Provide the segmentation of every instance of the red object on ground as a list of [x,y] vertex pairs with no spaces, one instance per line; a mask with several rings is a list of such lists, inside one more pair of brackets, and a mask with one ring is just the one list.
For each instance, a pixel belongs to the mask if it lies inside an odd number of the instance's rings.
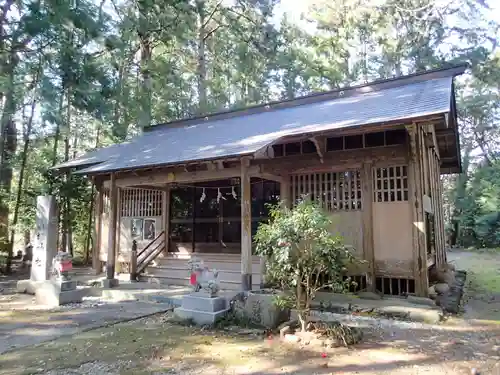
[[196,285],[197,280],[197,276],[196,273],[191,273],[190,280],[190,284],[192,285]]
[[321,353],[321,357],[324,358],[328,357],[327,356],[327,354],[325,353]]

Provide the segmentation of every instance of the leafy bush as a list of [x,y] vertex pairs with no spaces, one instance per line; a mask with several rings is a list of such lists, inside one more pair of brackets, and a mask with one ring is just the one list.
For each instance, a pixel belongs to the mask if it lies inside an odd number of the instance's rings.
[[294,298],[295,307],[298,311],[302,329],[304,330],[310,306],[317,292],[322,289],[327,289],[337,292],[345,292],[349,285],[349,280],[343,281],[346,264],[354,259],[341,237],[330,234],[331,221],[325,211],[313,201],[303,199],[294,209],[289,209],[281,205],[271,207],[269,222],[260,225],[255,237],[256,253],[267,258],[267,277],[282,289],[289,292]]

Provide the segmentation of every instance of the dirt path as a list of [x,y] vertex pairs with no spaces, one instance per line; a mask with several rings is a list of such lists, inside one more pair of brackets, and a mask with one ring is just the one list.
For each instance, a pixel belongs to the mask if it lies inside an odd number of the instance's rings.
[[257,333],[250,331],[236,333],[208,332],[190,327],[182,327],[171,322],[171,315],[163,314],[133,322],[120,324],[76,335],[71,338],[63,338],[36,346],[20,349],[0,356],[0,375],[8,375],[42,373],[50,375],[77,374],[128,375],[163,374],[180,375],[203,374],[211,375],[332,374],[399,375],[438,374],[461,375],[471,374],[471,369],[475,368],[485,375],[500,375],[500,317],[495,310],[499,307],[497,298],[498,272],[500,265],[500,253],[450,253],[450,260],[456,263],[458,268],[467,269],[469,278],[466,294],[467,304],[464,318],[453,318],[447,324],[436,325],[390,321],[389,326],[380,319],[373,319],[370,326],[366,328],[363,343],[351,348],[328,349],[285,346],[276,339],[263,338]]

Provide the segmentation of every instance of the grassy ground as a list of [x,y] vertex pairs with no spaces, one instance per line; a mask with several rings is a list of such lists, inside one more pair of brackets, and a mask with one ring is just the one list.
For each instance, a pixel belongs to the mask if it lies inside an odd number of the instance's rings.
[[465,311],[465,317],[469,319],[475,319],[493,321],[497,321],[500,325],[500,250],[496,249],[482,249],[484,250],[466,251],[455,251],[448,254],[448,260],[456,265],[456,269],[462,269],[467,271],[467,281],[466,292],[464,297]]

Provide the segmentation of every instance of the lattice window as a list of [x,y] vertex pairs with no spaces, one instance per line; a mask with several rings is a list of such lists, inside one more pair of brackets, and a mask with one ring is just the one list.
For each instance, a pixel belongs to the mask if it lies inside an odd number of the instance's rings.
[[374,192],[374,202],[385,202],[408,201],[408,167],[404,165],[400,166],[393,166],[385,168],[373,168],[373,180],[374,184],[373,188]]
[[146,189],[123,189],[121,192],[121,217],[156,217],[162,215],[162,191]]
[[327,172],[321,173],[299,174],[291,176],[291,194],[294,204],[298,202],[301,198],[306,197],[319,202],[322,206],[331,211],[339,211],[343,210],[348,211],[361,209],[361,183],[360,172],[357,170],[342,172]]

